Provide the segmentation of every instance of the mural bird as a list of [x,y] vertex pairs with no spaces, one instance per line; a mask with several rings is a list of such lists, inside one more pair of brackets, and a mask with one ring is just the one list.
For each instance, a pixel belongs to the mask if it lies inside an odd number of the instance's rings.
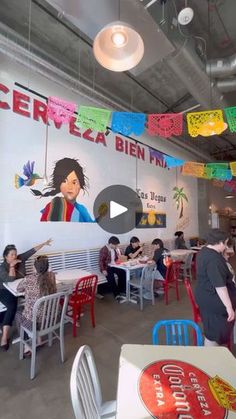
[[23,175],[27,178],[25,179],[17,174],[15,176],[15,187],[18,189],[23,186],[31,186],[35,184],[36,180],[41,179],[43,178],[36,173],[34,173],[34,167],[35,163],[34,161],[30,163],[30,161],[28,161],[23,167]]

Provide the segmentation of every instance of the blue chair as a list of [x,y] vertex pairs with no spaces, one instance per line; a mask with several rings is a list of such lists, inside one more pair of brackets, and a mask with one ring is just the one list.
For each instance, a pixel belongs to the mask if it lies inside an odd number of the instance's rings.
[[189,330],[192,329],[193,333],[193,337],[197,337],[195,341],[197,346],[203,346],[203,339],[202,332],[200,328],[196,323],[191,320],[161,320],[156,323],[153,328],[152,335],[152,341],[154,345],[160,344],[159,339],[159,332],[161,328],[165,328],[166,340],[166,345],[178,345],[189,346]]

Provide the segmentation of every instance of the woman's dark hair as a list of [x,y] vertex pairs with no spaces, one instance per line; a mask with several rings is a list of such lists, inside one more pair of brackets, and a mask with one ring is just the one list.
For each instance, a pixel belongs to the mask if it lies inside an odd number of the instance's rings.
[[179,237],[184,234],[183,231],[179,231],[175,232],[174,236]]
[[164,244],[162,240],[157,238],[152,241],[152,245],[159,245],[159,246],[161,249],[164,248]]
[[81,189],[86,191],[88,187],[88,179],[84,174],[82,166],[79,163],[77,159],[67,158],[63,158],[65,159],[58,160],[55,165],[53,172],[51,176],[51,180],[48,186],[43,189],[49,191],[43,194],[39,190],[31,189],[32,193],[36,196],[45,197],[50,196],[54,196],[60,193],[60,187],[61,183],[65,181],[66,177],[72,172],[75,172],[80,184]]
[[40,290],[40,294],[41,296],[45,296],[56,292],[56,288],[55,284],[56,283],[51,280],[51,274],[48,272],[49,264],[47,256],[38,256],[35,261],[34,265],[37,273],[39,274],[38,278]]
[[15,250],[17,252],[16,246],[13,244],[9,244],[11,245],[7,245],[4,250],[3,253],[3,257],[6,258],[6,257],[10,252],[11,250]]
[[207,238],[207,244],[214,245],[218,244],[222,242],[224,243],[228,238],[229,240],[229,233],[226,233],[226,232],[216,228],[215,229],[211,229],[208,233]]
[[134,236],[130,239],[130,244],[135,243],[139,243],[140,241],[138,237]]
[[120,243],[119,239],[115,236],[111,236],[108,241],[108,244],[111,244],[116,245],[120,244]]

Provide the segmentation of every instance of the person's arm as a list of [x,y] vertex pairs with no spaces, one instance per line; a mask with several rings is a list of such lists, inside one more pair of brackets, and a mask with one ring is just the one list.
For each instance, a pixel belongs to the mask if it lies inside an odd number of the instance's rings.
[[25,278],[21,280],[17,287],[17,291],[20,292],[24,292],[28,281],[28,278]]
[[19,259],[17,259],[10,265],[9,270],[9,272],[6,267],[3,263],[0,267],[0,282],[11,282],[15,280],[16,278],[16,274],[15,265],[20,262]]
[[46,241],[36,246],[34,246],[34,248],[36,252],[40,250],[42,248],[47,245],[48,246],[50,246],[52,242],[52,239],[51,238]]
[[100,270],[106,277],[107,275],[107,254],[106,249],[102,248],[100,251],[99,258],[99,262]]
[[128,257],[132,259],[136,258],[141,252],[142,254],[143,248],[144,247],[139,247],[136,252],[128,254]]
[[228,315],[227,321],[233,321],[235,318],[235,312],[233,309],[231,301],[229,296],[228,291],[226,286],[222,287],[217,287],[215,288],[218,295],[225,307],[227,311]]

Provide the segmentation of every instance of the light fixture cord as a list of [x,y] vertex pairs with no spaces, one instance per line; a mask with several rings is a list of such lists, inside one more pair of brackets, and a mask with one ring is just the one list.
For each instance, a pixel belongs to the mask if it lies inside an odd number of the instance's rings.
[[[209,53],[208,58],[210,61],[211,57],[211,27],[210,10],[210,0],[207,1],[208,11],[207,15],[208,27],[208,46],[209,48],[208,55]],[[212,87],[212,72],[211,63],[210,66],[209,78],[210,84],[209,94],[210,104],[210,108],[213,108],[213,104]]]
[[28,87],[29,89],[29,84],[31,68],[31,32],[32,14],[32,0],[29,0],[29,5],[28,22]]
[[118,3],[118,20],[120,21],[121,16],[120,9],[120,1],[122,0],[119,0]]

